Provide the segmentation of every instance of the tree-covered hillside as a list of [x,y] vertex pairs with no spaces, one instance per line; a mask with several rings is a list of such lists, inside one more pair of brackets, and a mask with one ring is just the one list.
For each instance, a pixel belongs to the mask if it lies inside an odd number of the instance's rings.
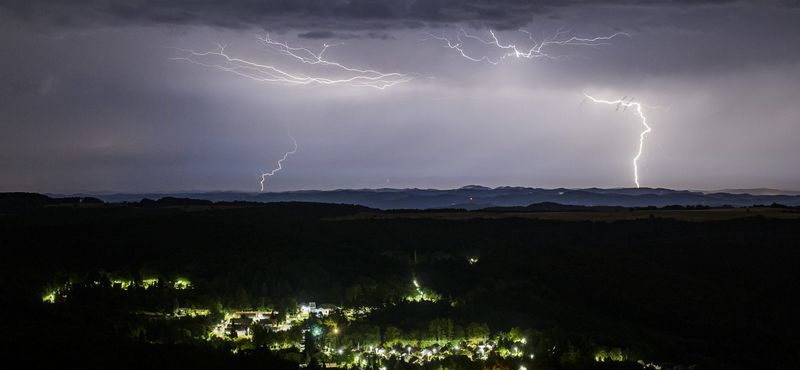
[[[452,356],[449,365],[433,361],[423,365],[395,361],[391,366],[460,369],[523,366],[529,369],[642,368],[635,360],[655,364],[669,363],[706,369],[793,368],[795,359],[794,337],[800,238],[800,220],[757,217],[724,221],[686,222],[660,218],[609,222],[536,220],[516,218],[445,220],[421,218],[342,219],[366,210],[362,207],[305,203],[243,204],[198,204],[177,200],[121,205],[82,203],[44,206],[41,198],[38,205],[0,212],[2,299],[11,326],[4,339],[43,366],[58,362],[37,356],[48,352],[76,362],[101,348],[107,361],[131,362],[136,353],[151,353],[153,358],[183,359],[202,368],[228,364],[292,368],[294,356],[271,345],[279,339],[265,334],[254,335],[245,347],[241,338],[223,343],[202,336],[225,312],[259,310],[283,314],[297,310],[301,302],[331,303],[343,312],[367,307],[369,312],[356,319],[333,315],[327,321],[303,323],[337,331],[337,343],[415,346],[468,344],[488,329],[485,340],[471,343],[494,343],[497,351],[517,345],[535,358],[504,360],[492,357],[469,365]],[[208,317],[164,319],[180,307],[211,310]],[[153,280],[154,289],[120,289],[116,280],[140,284]],[[596,360],[615,349],[628,360],[613,364]],[[54,291],[67,296],[46,304],[41,299]],[[173,289],[181,278],[191,282],[191,289]],[[522,331],[532,339],[519,345]],[[324,335],[327,346],[334,337],[333,331]],[[87,359],[87,368],[99,365]]]

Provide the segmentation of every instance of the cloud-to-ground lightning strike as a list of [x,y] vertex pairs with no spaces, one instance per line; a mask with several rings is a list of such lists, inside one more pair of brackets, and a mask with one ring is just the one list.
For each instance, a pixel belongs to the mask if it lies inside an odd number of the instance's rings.
[[[397,72],[385,73],[376,70],[354,68],[323,59],[323,54],[328,48],[342,44],[324,45],[318,54],[307,48],[290,46],[285,42],[279,42],[267,36],[255,36],[269,51],[282,57],[283,60],[296,65],[291,72],[285,67],[280,67],[276,64],[265,64],[247,60],[229,55],[226,51],[226,45],[218,44],[216,49],[204,52],[198,52],[183,48],[175,48],[186,55],[170,59],[186,61],[195,65],[231,73],[256,81],[284,85],[317,86],[327,85],[384,89],[395,85],[413,80],[414,76]],[[297,151],[297,142],[289,132],[294,144],[294,150],[286,153],[278,162],[278,167],[270,172],[262,174],[260,185],[263,192],[266,176],[272,176],[282,169],[282,162]]]
[[618,100],[610,101],[597,99],[589,95],[584,93],[585,97],[597,103],[602,103],[618,107],[615,111],[619,109],[620,105],[624,107],[623,112],[629,107],[635,107],[637,112],[641,119],[642,125],[646,128],[640,134],[638,151],[632,162],[634,167],[634,181],[638,189],[640,186],[638,174],[638,161],[643,152],[644,140],[645,135],[651,131],[651,127],[647,123],[646,118],[642,110],[643,105],[639,103],[633,103],[633,98],[625,102],[626,96]]
[[[608,36],[589,38],[572,37],[560,39],[567,32],[560,28],[552,37],[545,37],[541,42],[537,42],[531,33],[525,30],[518,31],[527,34],[533,46],[527,47],[517,46],[513,44],[501,44],[494,31],[489,30],[491,39],[485,40],[477,36],[468,34],[463,28],[459,28],[454,38],[439,36],[427,33],[429,39],[434,39],[446,42],[446,47],[457,51],[465,58],[477,62],[485,61],[491,64],[495,65],[508,57],[526,58],[530,59],[535,58],[569,58],[571,55],[560,55],[547,53],[542,49],[553,46],[575,46],[598,47],[604,45],[610,45],[610,40],[616,37],[630,35],[624,32],[617,32]],[[466,40],[474,40],[481,44],[501,49],[503,53],[498,57],[493,59],[486,55],[478,57],[470,55],[465,49]]]
[[[454,38],[441,37],[428,33],[428,38],[446,42],[446,47],[458,51],[462,57],[475,62],[481,62],[485,61],[493,65],[498,65],[504,58],[513,57],[530,59],[535,58],[543,58],[550,59],[565,58],[569,59],[571,55],[557,54],[545,52],[545,48],[556,46],[598,47],[606,45],[611,45],[610,40],[622,36],[631,37],[627,32],[617,32],[610,35],[590,38],[572,37],[562,37],[568,32],[562,29],[558,29],[555,34],[550,37],[543,37],[542,42],[537,42],[531,33],[525,30],[518,31],[525,34],[533,45],[529,47],[519,47],[513,44],[502,44],[493,30],[489,30],[490,39],[484,39],[467,33],[463,28],[458,28]],[[595,102],[616,105],[616,112],[622,106],[624,113],[630,106],[635,106],[642,120],[645,130],[641,132],[638,153],[633,159],[634,171],[634,180],[636,187],[640,188],[638,173],[638,161],[642,154],[644,142],[644,136],[651,130],[642,111],[642,104],[632,102],[634,98],[626,101],[627,95],[621,99],[613,101],[599,100],[585,94],[585,99],[579,104],[578,110],[588,98]],[[482,45],[495,49],[500,49],[501,53],[493,59],[488,53],[479,57],[466,51],[466,41],[471,41],[475,44]]]
[[273,176],[274,174],[282,169],[282,162],[286,160],[289,155],[295,154],[298,148],[296,139],[292,136],[290,132],[288,134],[292,140],[294,145],[294,149],[284,154],[283,158],[277,162],[278,166],[277,168],[269,172],[261,174],[261,181],[260,183],[262,192],[264,189],[264,182],[267,176]]
[[287,59],[300,65],[297,69],[304,67],[314,67],[316,76],[297,71],[291,72],[285,68],[270,64],[264,64],[233,57],[226,52],[226,45],[217,44],[217,48],[213,50],[204,52],[198,52],[188,49],[176,48],[187,55],[170,59],[183,60],[201,66],[233,73],[256,81],[288,85],[339,85],[355,87],[366,87],[382,89],[413,80],[413,75],[394,72],[390,73],[385,73],[370,69],[361,69],[348,67],[339,63],[323,59],[323,54],[328,48],[339,44],[328,45],[324,44],[322,50],[316,53],[307,48],[299,47],[291,47],[287,43],[275,41],[268,36],[256,36],[260,43],[271,51]]

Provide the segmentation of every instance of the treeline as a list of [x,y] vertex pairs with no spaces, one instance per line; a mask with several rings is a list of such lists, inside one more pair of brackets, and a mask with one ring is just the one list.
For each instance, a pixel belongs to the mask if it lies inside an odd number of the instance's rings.
[[103,201],[94,197],[71,197],[53,198],[37,193],[0,193],[0,214],[9,213],[21,213],[34,211],[42,208],[47,205],[90,204],[103,204]]

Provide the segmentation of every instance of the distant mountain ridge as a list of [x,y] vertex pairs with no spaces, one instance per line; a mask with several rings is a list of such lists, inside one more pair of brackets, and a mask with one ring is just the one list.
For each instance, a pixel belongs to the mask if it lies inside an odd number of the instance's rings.
[[289,201],[352,204],[381,209],[424,209],[457,208],[473,210],[495,207],[524,207],[539,203],[555,203],[563,205],[595,207],[599,206],[618,207],[644,207],[651,206],[662,207],[671,205],[720,207],[724,206],[743,207],[776,203],[791,206],[800,206],[800,193],[778,194],[770,189],[754,189],[758,194],[751,194],[734,190],[723,192],[705,192],[659,188],[569,189],[563,188],[549,189],[522,187],[502,187],[492,188],[476,185],[470,185],[455,189],[352,189],[330,190],[306,190],[279,192],[236,192],[232,191],[198,192],[94,194],[45,194],[52,197],[93,197],[111,203],[138,202],[145,198],[155,200],[165,197],[188,198],[212,201],[284,202]]

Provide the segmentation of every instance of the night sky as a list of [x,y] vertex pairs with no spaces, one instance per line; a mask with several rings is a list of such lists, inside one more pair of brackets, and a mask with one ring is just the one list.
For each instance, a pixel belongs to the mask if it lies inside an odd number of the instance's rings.
[[[553,188],[634,187],[632,162],[643,126],[635,110],[585,101],[584,93],[605,100],[631,99],[641,104],[652,130],[645,138],[639,173],[641,186],[700,190],[758,188],[800,190],[800,1],[664,1],[312,0],[291,1],[229,0],[129,0],[4,0],[0,2],[0,191],[68,192],[91,191],[135,192],[148,191],[260,190],[261,173],[273,171],[296,139],[298,148],[264,184],[265,191],[352,188],[454,188],[470,184]],[[260,81],[186,60],[188,50],[208,53],[224,43],[226,55],[308,76],[339,78],[343,71],[320,65],[310,65],[277,52],[258,41],[268,35],[272,40],[317,52],[329,45],[322,58],[351,68],[401,74],[409,80],[383,89],[314,83],[299,85]],[[460,30],[490,41],[492,30],[501,43],[532,47],[527,30],[537,42],[562,32],[556,39],[601,37],[625,31],[602,46],[544,46],[551,58],[499,58],[503,51],[490,45],[464,44],[465,52],[476,58],[486,55],[498,64],[471,61],[430,35],[454,40]]]

